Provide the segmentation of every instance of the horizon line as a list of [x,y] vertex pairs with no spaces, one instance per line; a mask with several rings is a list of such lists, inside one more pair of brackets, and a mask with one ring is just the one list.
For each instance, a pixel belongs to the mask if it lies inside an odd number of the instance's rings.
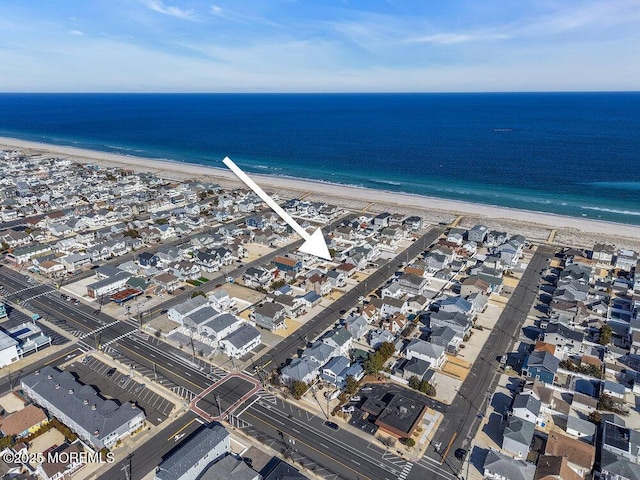
[[485,94],[575,94],[594,93],[640,93],[640,89],[636,90],[628,90],[524,90],[502,91],[381,91],[263,91],[139,91],[0,91],[0,95],[415,95],[419,94],[430,95],[453,95],[458,94],[462,95]]

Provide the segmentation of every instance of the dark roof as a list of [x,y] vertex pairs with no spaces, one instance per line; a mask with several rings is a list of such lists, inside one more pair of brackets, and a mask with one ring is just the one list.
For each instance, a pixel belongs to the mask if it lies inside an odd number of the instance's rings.
[[426,403],[420,402],[413,398],[409,398],[399,393],[395,393],[386,406],[377,418],[376,423],[380,426],[387,426],[401,432],[410,433],[416,423],[420,421],[427,406]]
[[[261,472],[263,476],[263,480],[305,480],[308,478],[301,473],[295,468],[287,463],[279,460],[275,456],[264,468]],[[271,466],[273,462],[275,465]]]
[[254,480],[258,475],[258,473],[247,465],[243,460],[239,459],[232,455],[228,455],[210,465],[198,480]]
[[163,480],[177,480],[206,456],[212,450],[227,438],[230,435],[222,425],[215,425],[212,427],[205,427],[201,428],[184,442],[165,459],[160,464],[156,473],[156,478]]

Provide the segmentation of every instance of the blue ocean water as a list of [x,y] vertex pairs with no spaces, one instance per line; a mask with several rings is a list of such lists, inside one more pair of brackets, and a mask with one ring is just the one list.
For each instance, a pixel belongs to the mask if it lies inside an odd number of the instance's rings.
[[221,160],[228,155],[247,171],[294,177],[567,215],[640,225],[640,93],[494,93],[475,94],[0,94],[0,135],[139,156],[222,167]]

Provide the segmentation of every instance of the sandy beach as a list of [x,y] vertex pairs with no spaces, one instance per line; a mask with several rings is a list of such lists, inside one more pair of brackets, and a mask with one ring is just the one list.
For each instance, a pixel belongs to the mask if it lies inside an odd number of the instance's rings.
[[[521,233],[534,240],[545,241],[551,237],[556,243],[589,247],[596,241],[606,241],[621,247],[640,249],[640,226],[578,218],[429,197],[362,188],[357,188],[327,183],[255,174],[250,174],[266,191],[279,193],[282,198],[305,195],[306,199],[322,200],[341,206],[357,210],[365,209],[372,212],[387,210],[419,214],[429,221],[451,221],[459,216],[463,217],[460,222],[460,226],[470,226],[479,222],[485,223],[491,228]],[[136,171],[153,173],[165,178],[180,180],[195,179],[212,181],[224,186],[240,187],[241,183],[220,161],[221,168],[213,168],[200,165],[148,158],[121,155],[105,152],[0,137],[0,149],[17,149],[32,154],[38,153],[68,158],[79,163],[126,168]]]

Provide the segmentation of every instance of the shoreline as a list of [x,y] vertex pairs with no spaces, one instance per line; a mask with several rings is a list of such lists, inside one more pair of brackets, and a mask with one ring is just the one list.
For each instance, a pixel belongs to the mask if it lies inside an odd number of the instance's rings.
[[[402,211],[421,213],[427,221],[431,218],[464,216],[466,220],[475,220],[492,225],[513,224],[524,225],[540,229],[556,230],[572,236],[581,232],[593,235],[597,238],[622,238],[640,244],[640,226],[533,211],[424,196],[420,195],[344,185],[321,181],[282,176],[251,173],[252,177],[264,188],[269,191],[297,193],[357,210],[367,207],[371,211],[382,211],[386,205]],[[149,172],[170,180],[206,180],[233,187],[244,186],[231,172],[226,169],[179,161],[141,157],[24,140],[0,136],[0,148],[22,150],[29,154],[45,154],[67,158],[82,164],[90,163],[108,167],[119,167],[141,172]]]

